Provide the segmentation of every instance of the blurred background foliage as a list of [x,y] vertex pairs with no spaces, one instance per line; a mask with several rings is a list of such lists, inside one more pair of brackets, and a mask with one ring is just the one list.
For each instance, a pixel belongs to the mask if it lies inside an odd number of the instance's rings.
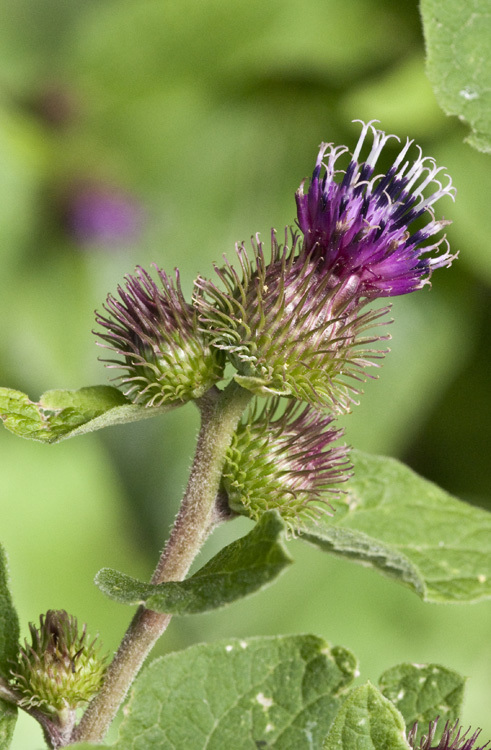
[[[0,384],[27,391],[35,400],[46,388],[76,388],[109,380],[93,341],[93,311],[137,264],[179,267],[187,293],[197,273],[211,275],[211,264],[258,230],[267,242],[270,229],[294,222],[294,190],[311,171],[322,139],[354,146],[360,127],[352,119],[379,119],[384,130],[413,138],[450,171],[458,191],[457,203],[438,204],[437,212],[454,221],[447,236],[460,257],[450,271],[435,273],[433,289],[394,301],[391,350],[378,381],[368,382],[361,406],[344,420],[348,442],[361,449],[398,456],[455,495],[490,508],[490,335],[491,228],[489,159],[465,146],[463,126],[441,114],[425,75],[423,39],[417,3],[403,0],[234,0],[5,0],[0,6],[0,227],[1,279]],[[49,608],[66,608],[100,634],[108,650],[117,648],[131,611],[104,598],[91,582],[99,567],[111,566],[135,576],[149,577],[185,484],[198,421],[192,405],[153,421],[116,428],[51,447],[20,441],[5,431],[0,432],[1,540],[9,554],[13,589],[23,628]],[[491,738],[491,676],[490,603],[458,608],[423,605],[414,595],[364,569],[332,558],[295,540],[290,546],[297,563],[272,589],[216,614],[175,620],[159,650],[177,649],[199,640],[283,632],[314,632],[351,649],[360,657],[362,676],[375,681],[383,670],[400,661],[439,662],[470,676],[464,722],[482,726]],[[13,750],[42,747],[41,734],[27,716],[17,729]],[[249,527],[242,519],[219,530],[205,551],[208,556]],[[393,140],[385,151],[386,166],[395,155],[397,145]]]

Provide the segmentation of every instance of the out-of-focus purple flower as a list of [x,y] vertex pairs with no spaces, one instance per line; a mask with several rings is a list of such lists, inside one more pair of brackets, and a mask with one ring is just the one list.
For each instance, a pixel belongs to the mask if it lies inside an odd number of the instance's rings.
[[[298,224],[304,236],[303,251],[319,264],[319,272],[330,276],[330,287],[349,279],[358,286],[358,297],[374,298],[406,294],[423,286],[436,268],[448,266],[456,256],[450,254],[444,237],[434,243],[432,239],[449,221],[435,219],[431,208],[441,197],[448,195],[453,198],[455,192],[449,176],[445,174],[446,186],[441,185],[437,177],[444,168],[438,168],[431,157],[423,157],[421,150],[414,160],[405,159],[413,142],[408,139],[386,174],[376,174],[375,169],[381,152],[388,140],[397,136],[387,135],[369,123],[363,125],[361,134],[343,178],[336,182],[336,175],[341,171],[336,166],[339,157],[349,150],[344,146],[335,147],[331,144],[322,143],[308,191],[304,193],[303,182],[296,194]],[[366,161],[360,161],[360,155],[369,131],[373,139]],[[411,234],[408,228],[425,213],[431,220]],[[443,242],[446,249],[437,256],[434,252]]]
[[438,722],[438,718],[430,723],[428,734],[422,737],[419,745],[415,745],[418,726],[417,722],[407,736],[410,747],[416,750],[484,750],[489,747],[489,742],[478,746],[475,744],[481,732],[480,728],[469,737],[470,729],[463,733],[458,721],[452,725],[447,721],[441,738],[439,744],[434,744],[436,731]]
[[143,219],[143,208],[136,198],[123,190],[105,183],[87,180],[78,182],[69,188],[68,195],[64,202],[64,222],[68,231],[76,241],[82,244],[96,244],[110,246],[126,244],[135,240],[141,231]]

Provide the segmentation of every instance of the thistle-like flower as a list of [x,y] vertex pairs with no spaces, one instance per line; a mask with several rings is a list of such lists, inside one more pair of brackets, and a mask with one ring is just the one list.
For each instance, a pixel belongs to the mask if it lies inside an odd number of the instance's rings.
[[13,688],[22,696],[19,705],[28,709],[37,708],[43,713],[51,717],[61,725],[66,724],[77,707],[89,701],[100,688],[105,668],[104,659],[100,658],[95,641],[89,642],[85,624],[79,634],[77,619],[69,615],[63,610],[49,610],[45,616],[41,615],[39,628],[30,622],[31,644],[26,641],[24,646],[20,648],[16,663],[11,671]]
[[176,284],[161,270],[157,268],[160,284],[156,283],[144,269],[138,267],[134,276],[126,276],[126,288],[118,287],[119,300],[109,294],[105,307],[108,316],[97,313],[96,320],[105,330],[96,333],[105,343],[106,347],[115,352],[120,358],[105,361],[109,367],[122,369],[128,371],[118,379],[125,392],[133,401],[149,406],[159,406],[169,404],[181,404],[201,396],[223,376],[223,354],[210,346],[198,328],[196,310],[184,299],[176,269]]
[[[336,161],[348,148],[322,144],[308,192],[304,194],[303,183],[296,194],[298,224],[304,239],[292,233],[291,247],[280,247],[273,232],[271,259],[266,262],[261,242],[253,240],[253,261],[249,261],[243,244],[236,247],[240,272],[227,262],[223,268],[216,268],[221,286],[199,277],[196,298],[202,326],[212,345],[225,351],[237,370],[236,381],[257,394],[291,396],[336,411],[347,411],[357,391],[352,380],[366,380],[366,367],[385,354],[371,346],[385,336],[366,333],[388,309],[361,311],[372,299],[409,293],[424,285],[435,268],[449,265],[454,257],[447,250],[436,257],[425,257],[446,240],[425,244],[449,222],[434,219],[430,208],[441,196],[454,194],[450,179],[444,188],[436,179],[440,171],[432,159],[419,155],[411,165],[405,159],[412,142],[408,140],[386,175],[376,176],[374,170],[383,147],[390,137],[369,124],[365,125],[344,176],[336,182]],[[365,162],[358,161],[368,132],[373,134],[373,144]],[[431,220],[411,235],[408,228],[427,212]],[[434,183],[439,188],[425,198],[425,192]]]
[[223,483],[231,510],[257,521],[264,511],[277,509],[290,528],[294,531],[300,517],[318,518],[323,512],[331,515],[332,506],[326,501],[325,494],[330,493],[333,500],[341,494],[338,485],[349,478],[351,467],[346,446],[332,447],[332,443],[342,435],[343,431],[332,427],[333,417],[324,415],[309,406],[302,406],[297,402],[290,402],[282,413],[280,400],[274,397],[260,411],[256,404],[239,425],[227,452],[223,476]]
[[423,736],[419,745],[415,745],[418,727],[417,722],[407,736],[410,747],[416,750],[484,750],[489,747],[489,741],[479,747],[475,744],[481,732],[480,728],[469,737],[470,729],[462,733],[462,729],[458,725],[458,721],[452,725],[447,721],[440,742],[434,745],[435,735],[438,722],[438,718],[430,723],[428,735]]
[[292,396],[318,407],[327,406],[336,411],[346,411],[359,391],[351,382],[366,380],[366,368],[385,353],[370,346],[386,336],[364,334],[389,308],[362,312],[363,303],[353,298],[351,279],[332,285],[329,274],[319,274],[308,253],[299,252],[298,235],[292,234],[290,248],[286,243],[288,236],[285,231],[285,245],[281,247],[272,231],[270,262],[266,261],[262,244],[258,238],[252,242],[254,261],[250,262],[243,244],[236,247],[241,274],[230,264],[215,269],[226,290],[199,276],[196,285],[198,292],[194,300],[199,308],[203,334],[208,336],[212,346],[224,350],[237,370],[236,381],[258,395]]
[[[386,142],[395,136],[385,134],[369,124],[364,124],[355,151],[341,181],[336,181],[336,162],[348,147],[322,143],[308,191],[304,193],[302,184],[296,194],[299,226],[304,236],[303,251],[319,262],[318,273],[330,275],[330,286],[351,278],[358,286],[357,295],[371,298],[393,296],[409,293],[423,286],[436,268],[448,266],[456,256],[449,253],[448,249],[435,257],[425,257],[444,243],[445,239],[424,244],[450,222],[434,218],[431,208],[442,196],[449,195],[453,200],[455,192],[449,176],[445,175],[446,185],[442,186],[437,177],[444,168],[438,168],[431,157],[423,157],[420,148],[418,157],[412,163],[405,158],[413,142],[408,139],[385,176],[375,174],[376,164]],[[358,161],[369,131],[373,137],[371,149],[365,161]],[[431,219],[411,235],[408,227],[426,213]],[[423,194],[430,187],[430,195]]]

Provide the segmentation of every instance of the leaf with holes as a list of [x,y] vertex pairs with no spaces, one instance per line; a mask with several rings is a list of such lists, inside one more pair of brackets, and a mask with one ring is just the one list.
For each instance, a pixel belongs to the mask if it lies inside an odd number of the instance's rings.
[[309,750],[320,746],[355,674],[356,661],[350,652],[340,647],[331,648],[319,637],[304,635],[238,640],[234,639],[192,646],[184,651],[159,658],[143,671],[135,682],[114,750],[205,750],[222,750],[226,748],[266,747],[284,750]]
[[352,451],[355,475],[344,487],[347,491],[345,504],[337,507],[334,518],[322,517],[317,522],[303,521],[299,527],[304,539],[329,552],[375,568],[380,572],[409,587],[427,602],[470,602],[491,598],[491,514],[456,499],[432,483],[424,479],[396,460]]

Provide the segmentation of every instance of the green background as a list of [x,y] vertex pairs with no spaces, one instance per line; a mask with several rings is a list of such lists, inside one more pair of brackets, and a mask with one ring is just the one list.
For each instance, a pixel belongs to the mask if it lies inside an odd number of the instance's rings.
[[[38,397],[45,390],[109,382],[92,335],[93,312],[137,264],[156,262],[169,272],[178,265],[187,293],[196,274],[211,275],[211,263],[233,253],[233,242],[294,222],[294,190],[311,171],[321,140],[354,146],[360,126],[351,120],[378,118],[384,130],[416,139],[423,149],[447,167],[458,190],[457,202],[443,199],[436,212],[454,221],[447,238],[461,256],[449,271],[435,272],[432,289],[394,301],[391,350],[377,381],[367,383],[361,407],[343,420],[348,442],[363,450],[397,456],[459,497],[489,508],[490,401],[489,397],[491,234],[489,158],[464,144],[465,126],[441,113],[424,72],[424,47],[417,4],[396,0],[268,0],[190,0],[149,2],[116,0],[8,0],[0,6],[0,313],[0,383]],[[98,632],[109,651],[115,649],[128,621],[128,608],[105,599],[91,582],[100,567],[114,567],[136,577],[149,577],[176,509],[186,477],[198,421],[191,405],[155,420],[119,427],[51,447],[22,441],[3,430],[0,434],[0,537],[9,555],[12,585],[23,629],[48,608],[65,608]],[[175,619],[157,653],[227,636],[312,632],[354,651],[360,657],[362,676],[376,682],[381,672],[399,661],[438,662],[470,676],[463,722],[483,726],[485,738],[491,737],[491,642],[489,635],[491,604],[458,607],[423,605],[413,594],[372,573],[296,541],[288,545],[297,562],[272,588],[216,614]],[[73,179],[96,178],[131,194],[143,207],[142,233],[137,240],[114,246],[76,244],[63,227],[59,205]],[[13,750],[35,750],[43,745],[35,723],[23,716],[16,732]],[[205,551],[207,556],[251,526],[244,519],[219,530]],[[53,91],[67,106],[64,122],[52,122]],[[388,166],[397,149],[392,141],[384,156]]]

